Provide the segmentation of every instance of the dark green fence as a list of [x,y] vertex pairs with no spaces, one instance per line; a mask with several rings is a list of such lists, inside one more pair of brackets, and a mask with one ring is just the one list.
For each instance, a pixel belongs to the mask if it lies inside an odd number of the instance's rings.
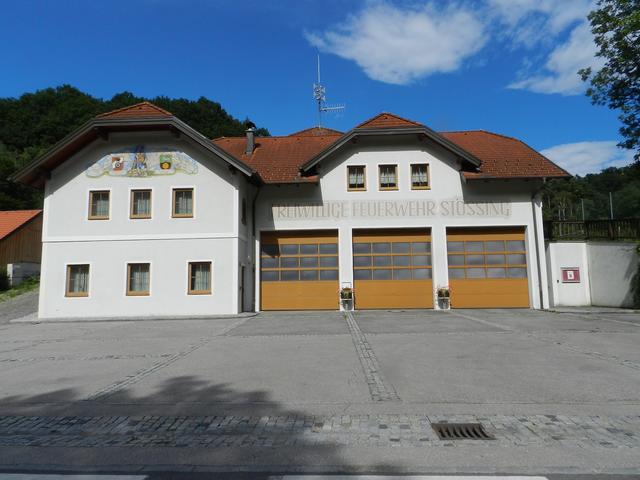
[[618,220],[599,220],[577,221],[544,221],[544,227],[545,238],[548,240],[640,240],[640,219],[620,219]]

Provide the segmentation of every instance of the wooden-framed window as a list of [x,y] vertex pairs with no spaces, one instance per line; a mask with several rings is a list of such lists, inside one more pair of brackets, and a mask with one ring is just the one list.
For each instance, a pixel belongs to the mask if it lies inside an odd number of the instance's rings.
[[106,190],[89,191],[89,211],[88,220],[109,220],[110,200],[110,191]]
[[87,297],[89,292],[89,276],[90,268],[89,264],[75,264],[73,265],[67,265],[66,278],[66,283],[65,296],[70,297]]
[[173,188],[172,211],[172,216],[175,218],[189,218],[193,217],[193,196],[194,188]]
[[423,190],[430,189],[429,166],[428,164],[411,164],[411,190]]
[[397,165],[379,165],[379,190],[398,190]]
[[149,189],[142,189],[138,190],[132,190],[131,195],[130,218],[133,219],[147,219],[151,218],[151,213],[152,191]]
[[211,274],[212,266],[212,262],[209,261],[205,262],[189,262],[189,276],[188,295],[202,295],[211,294],[212,290]]
[[150,263],[127,263],[127,296],[148,296],[150,293]]
[[347,175],[348,191],[366,191],[366,170],[365,166],[359,165],[351,165],[347,167]]

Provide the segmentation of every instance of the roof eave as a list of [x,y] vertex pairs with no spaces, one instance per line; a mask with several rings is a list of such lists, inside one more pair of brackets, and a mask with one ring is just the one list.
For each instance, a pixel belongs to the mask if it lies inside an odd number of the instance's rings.
[[486,175],[463,175],[467,181],[488,180],[531,180],[538,179],[561,178],[570,178],[573,176],[569,174],[565,174],[561,175],[536,175],[514,176],[508,176]]
[[358,128],[352,129],[300,167],[303,172],[307,171],[338,150],[348,142],[357,137],[364,136],[383,136],[400,135],[423,134],[428,138],[466,160],[476,167],[481,166],[481,161],[476,157],[428,127],[424,126],[418,126],[414,127],[371,128]]

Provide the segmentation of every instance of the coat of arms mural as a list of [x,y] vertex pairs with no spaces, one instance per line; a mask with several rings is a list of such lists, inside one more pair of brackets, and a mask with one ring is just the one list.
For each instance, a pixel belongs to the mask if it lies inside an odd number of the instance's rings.
[[187,174],[197,174],[198,166],[196,161],[185,153],[161,148],[147,149],[141,145],[125,149],[120,152],[106,155],[90,166],[85,172],[88,177],[96,178],[105,175],[131,177],[145,177],[157,175],[172,175],[179,172]]

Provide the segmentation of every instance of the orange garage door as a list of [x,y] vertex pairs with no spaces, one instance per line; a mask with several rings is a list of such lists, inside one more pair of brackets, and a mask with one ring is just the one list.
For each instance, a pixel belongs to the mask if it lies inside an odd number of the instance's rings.
[[418,308],[433,308],[433,291],[431,263],[431,238],[428,230],[404,230],[354,230],[353,235],[353,255],[355,302],[355,307],[359,309]]
[[529,307],[529,292],[527,276],[527,261],[524,228],[498,229],[447,229],[447,255],[452,308],[518,308]]
[[315,231],[313,232],[270,232],[261,234],[261,310],[329,310],[338,308],[338,237],[336,231]]

